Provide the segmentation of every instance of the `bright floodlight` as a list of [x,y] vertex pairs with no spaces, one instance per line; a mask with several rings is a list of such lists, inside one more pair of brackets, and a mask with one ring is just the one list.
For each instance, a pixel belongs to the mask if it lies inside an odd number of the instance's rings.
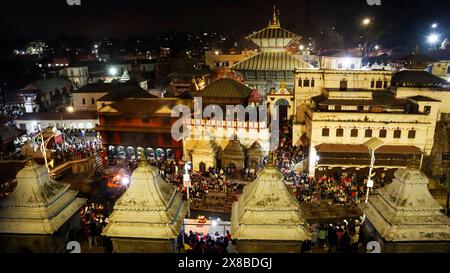
[[379,48],[379,46],[377,44],[375,47],[375,50],[378,50]]
[[109,74],[112,76],[116,76],[118,72],[117,70],[118,69],[114,67],[110,67],[109,70]]
[[344,68],[348,69],[350,66],[352,62],[351,58],[349,57],[345,57],[343,60]]
[[438,24],[437,23],[433,23],[431,27],[434,29],[437,28]]
[[300,45],[299,48],[302,52],[303,51],[305,47],[303,46],[305,45]]
[[427,39],[428,43],[433,44],[435,44],[439,42],[439,35],[434,33],[433,33],[429,35]]
[[370,24],[371,23],[371,19],[370,18],[366,18],[362,21],[363,25],[365,25],[366,26]]
[[211,225],[215,227],[216,225],[217,227],[217,221],[216,220],[212,220],[211,223]]
[[68,112],[74,112],[74,107],[72,106],[68,106],[67,109]]
[[125,177],[121,179],[121,184],[126,186],[127,185],[130,183],[130,179],[127,177]]

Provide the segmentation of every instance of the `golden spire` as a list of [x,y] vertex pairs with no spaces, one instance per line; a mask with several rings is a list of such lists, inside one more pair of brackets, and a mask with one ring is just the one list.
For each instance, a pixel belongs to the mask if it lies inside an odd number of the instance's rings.
[[274,153],[275,152],[271,151],[269,153],[268,159],[267,168],[273,168],[274,166],[275,160]]
[[279,10],[277,10],[275,5],[274,4],[273,11],[272,19],[269,23],[269,27],[280,27],[279,17],[280,13]]
[[145,156],[145,152],[142,150],[141,150],[138,152],[140,156],[139,167],[144,167],[148,166],[148,163]]

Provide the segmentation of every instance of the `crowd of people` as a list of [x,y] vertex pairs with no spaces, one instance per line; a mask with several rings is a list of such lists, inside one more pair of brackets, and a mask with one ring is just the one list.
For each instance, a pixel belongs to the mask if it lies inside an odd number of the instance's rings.
[[366,190],[364,178],[356,178],[356,174],[350,174],[346,172],[336,172],[334,177],[330,177],[325,175],[318,179],[317,180],[309,176],[304,172],[292,171],[287,174],[287,181],[291,182],[294,194],[301,203],[312,204],[317,204],[324,200],[337,204],[347,206],[354,204],[358,204],[364,196]]
[[55,142],[52,146],[52,157],[55,161],[55,165],[62,164],[69,161],[76,160],[84,159],[94,155],[95,152],[102,152],[102,146],[100,140],[90,138],[88,139],[82,139],[80,138],[76,140],[65,140],[65,143],[57,143]]
[[315,224],[310,226],[311,234],[311,240],[303,243],[302,252],[328,251],[328,253],[356,253],[361,248],[363,240],[361,229],[361,222],[356,219],[348,221],[344,220],[343,222],[326,224]]
[[108,224],[109,209],[107,205],[100,203],[91,202],[90,204],[89,202],[80,209],[81,217],[81,228],[83,237],[88,243],[89,250],[93,248],[94,246],[99,247],[105,246],[105,242],[103,242],[101,235],[103,228]]
[[[191,182],[190,192],[190,197],[194,199],[199,201],[206,197],[209,191],[228,193],[238,193],[242,192],[243,184],[228,178],[223,169],[209,168],[208,172],[200,173],[196,172],[192,172],[190,176]],[[179,171],[178,173],[167,177],[166,180],[176,185],[179,191],[184,191],[183,184],[183,171]],[[183,167],[178,169],[183,170]]]
[[[24,113],[24,107],[17,105],[2,104],[1,106],[0,104],[0,113],[4,115],[8,116],[14,119],[18,118],[20,116]],[[11,121],[12,124],[10,125],[13,125],[14,121]]]
[[177,245],[178,253],[193,253],[197,254],[214,253],[236,253],[236,241],[231,239],[231,234],[227,230],[225,235],[221,235],[217,232],[212,235],[208,234],[200,234],[196,232],[191,231],[190,230],[188,234],[180,232],[177,239]]

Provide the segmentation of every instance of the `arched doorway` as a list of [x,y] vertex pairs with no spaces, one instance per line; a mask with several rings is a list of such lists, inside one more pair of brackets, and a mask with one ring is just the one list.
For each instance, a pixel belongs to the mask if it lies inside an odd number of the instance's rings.
[[171,149],[167,149],[166,151],[167,155],[167,159],[170,160],[175,160],[175,156],[173,150]]
[[124,159],[126,158],[126,154],[125,149],[123,146],[118,146],[117,148],[117,152],[118,158],[123,160]]
[[289,102],[285,99],[280,99],[276,101],[275,105],[278,106],[279,110],[279,113],[280,121],[287,120],[288,118],[288,114]]
[[133,147],[129,146],[128,146],[126,150],[126,158],[130,160],[135,160],[136,156],[135,155],[135,149]]
[[144,149],[142,147],[138,147],[137,150],[137,156],[138,160],[141,160],[142,159],[142,155],[146,154],[145,153]]
[[204,173],[206,170],[206,164],[204,162],[200,162],[199,165],[199,167],[200,173]]
[[108,156],[112,158],[116,157],[116,150],[114,146],[110,145],[108,148]]
[[165,153],[163,149],[159,148],[156,151],[156,159],[159,160],[163,160],[165,157]]
[[146,156],[149,161],[154,161],[155,159],[155,153],[153,149],[151,148],[147,148],[146,151]]

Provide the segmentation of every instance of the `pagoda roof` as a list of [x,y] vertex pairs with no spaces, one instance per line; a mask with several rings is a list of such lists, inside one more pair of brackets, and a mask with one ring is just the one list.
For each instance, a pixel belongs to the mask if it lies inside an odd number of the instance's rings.
[[250,40],[257,39],[292,39],[296,38],[300,39],[301,38],[299,35],[295,34],[290,31],[279,26],[277,27],[271,26],[269,26],[257,32],[246,37],[248,39],[252,39]]
[[244,150],[239,140],[235,139],[232,140],[230,140],[228,144],[225,148],[223,152],[223,156],[227,157],[232,156],[244,157]]
[[231,222],[231,232],[235,238],[239,240],[288,241],[302,241],[310,239],[311,235],[307,228],[307,224],[300,206],[284,182],[284,178],[280,171],[274,167],[266,167],[258,172],[257,179],[252,183],[244,187],[244,190],[238,201],[233,204]]
[[147,91],[136,85],[127,83],[123,83],[125,84],[112,84],[109,89],[105,95],[98,99],[98,101],[111,101],[116,102],[129,98],[156,98],[156,96],[149,94]]
[[362,210],[378,232],[386,241],[402,242],[411,241],[450,241],[450,221],[445,215],[440,212],[441,207],[429,192],[428,187],[429,180],[426,175],[416,169],[400,169],[394,175],[393,183],[376,191],[375,195],[369,197],[369,203],[361,205]]
[[264,154],[264,150],[263,152],[262,147],[258,141],[256,141],[248,148],[247,153],[248,156],[263,156]]
[[36,163],[31,160],[26,163],[24,168],[19,171],[16,177],[17,181],[17,185],[14,191],[7,199],[0,201],[0,233],[25,234],[52,234],[56,231],[67,221],[71,218],[86,201],[86,199],[76,197],[78,191],[70,190],[70,185],[61,183],[51,179],[45,166]]
[[183,201],[181,194],[171,185],[162,179],[157,168],[149,165],[145,161],[141,161],[137,169],[132,173],[130,186],[115,204],[114,209],[109,219],[109,223],[105,228],[102,234],[109,237],[143,238],[162,239],[171,239],[176,238],[178,234],[187,210],[187,203]]
[[245,70],[268,71],[294,71],[297,69],[313,68],[312,65],[297,57],[292,55],[285,51],[279,52],[263,52],[259,53],[232,66],[231,68],[235,70]]
[[217,144],[212,140],[208,141],[209,140],[199,140],[195,145],[193,150],[193,154],[204,154],[208,155],[215,154],[219,151],[219,148]]
[[435,75],[425,71],[405,70],[394,74],[392,81],[392,85],[399,87],[444,87],[448,85],[448,82],[441,78]]
[[226,98],[246,98],[252,93],[252,89],[237,81],[230,78],[222,78],[212,83],[203,89],[200,93],[202,97],[219,98],[219,97]]

